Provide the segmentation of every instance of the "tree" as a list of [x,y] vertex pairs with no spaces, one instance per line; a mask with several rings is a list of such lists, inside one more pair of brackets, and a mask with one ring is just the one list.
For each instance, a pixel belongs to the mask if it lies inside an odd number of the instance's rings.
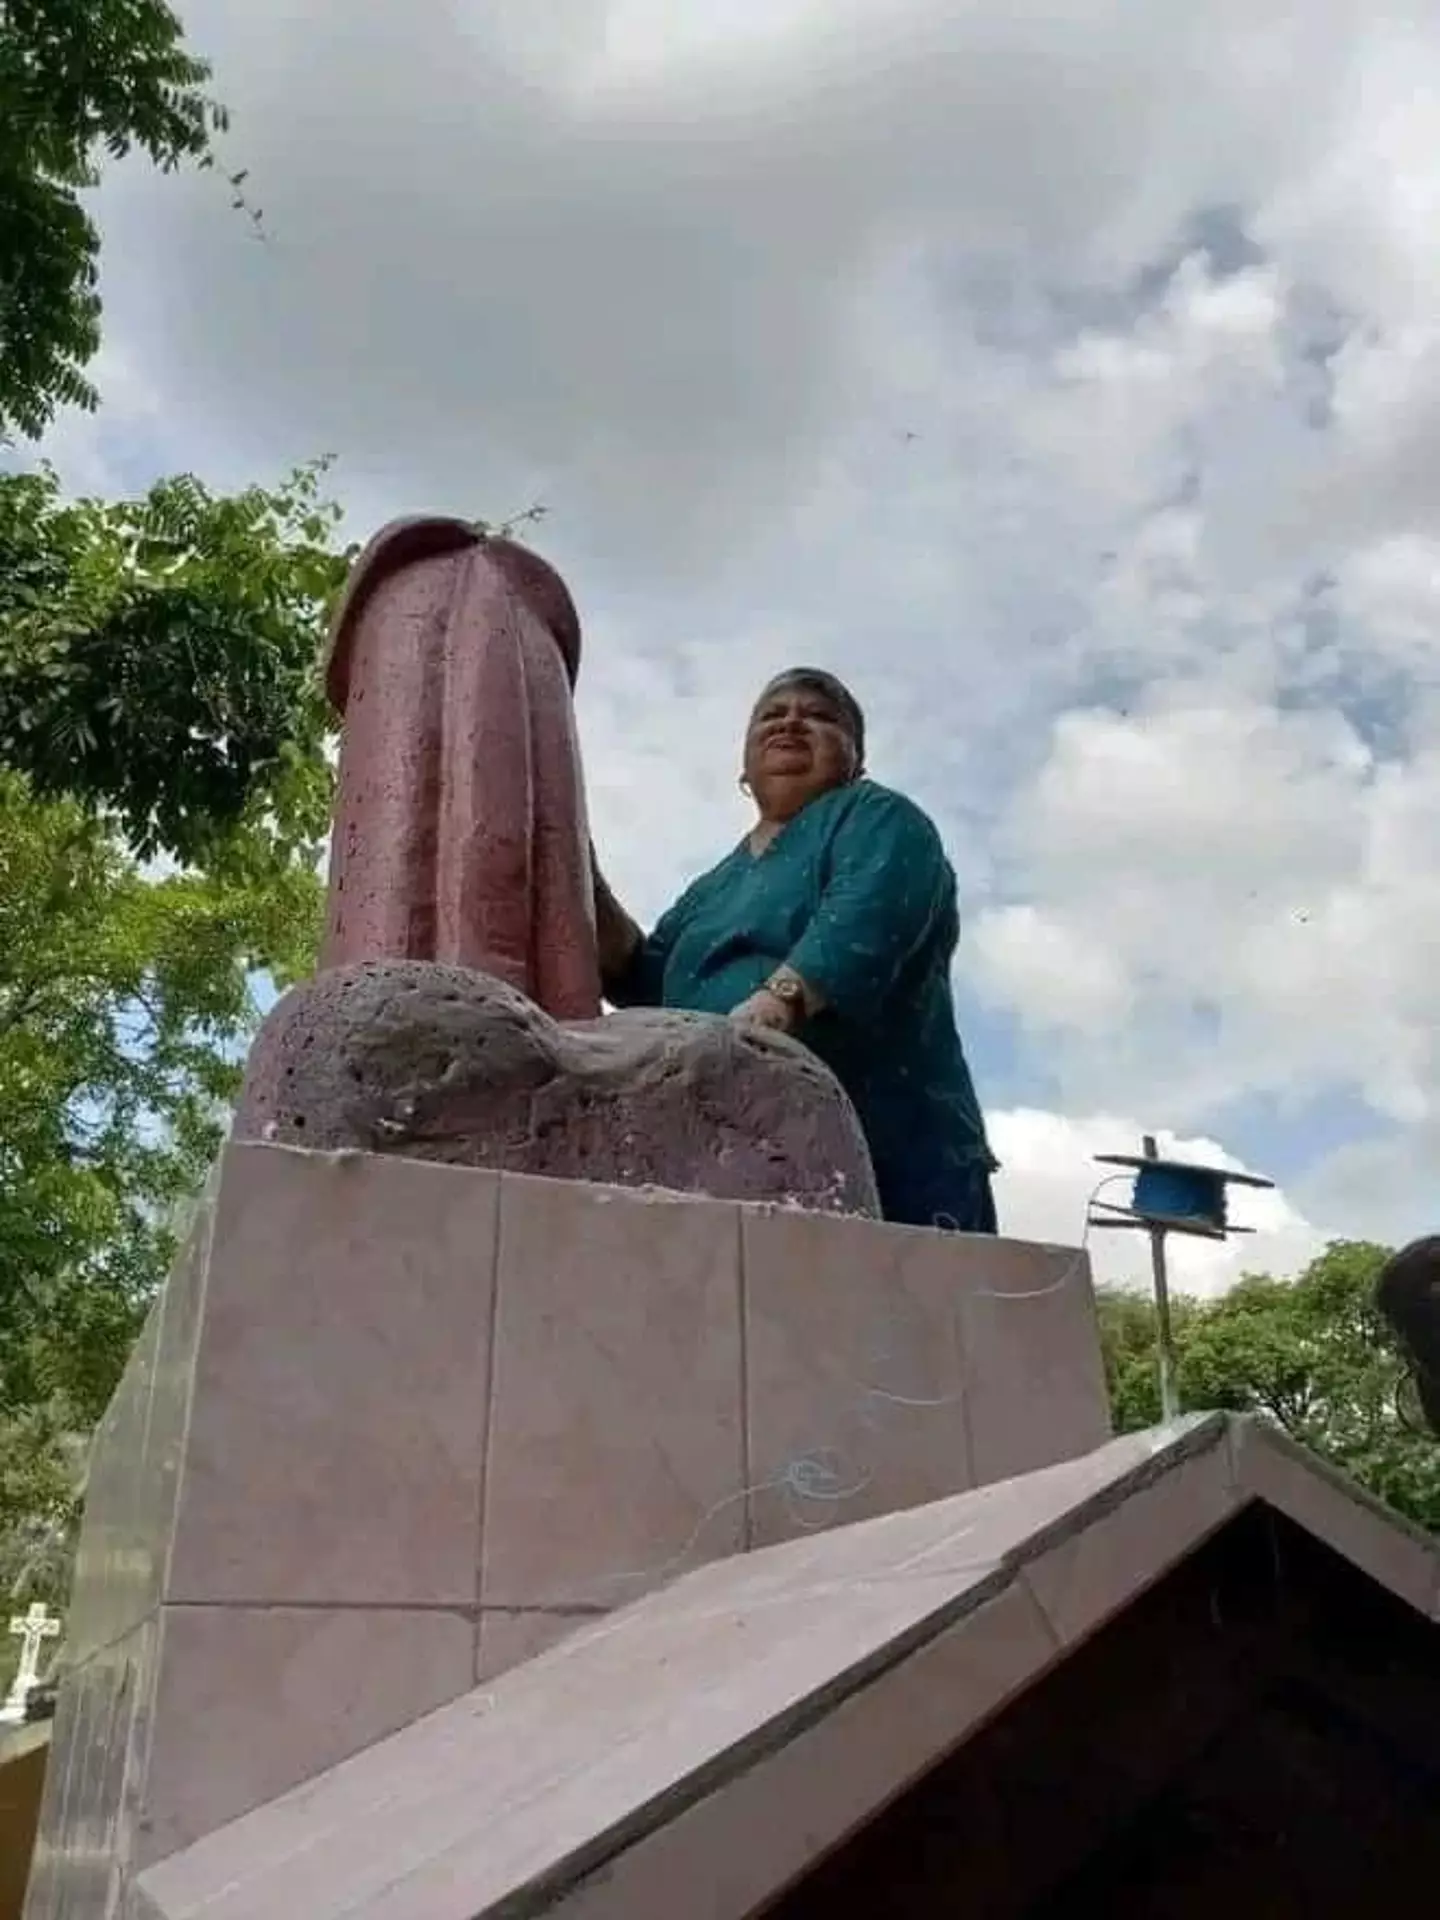
[[[81,1508],[86,1446],[174,1252],[178,1227],[218,1145],[264,974],[282,983],[311,965],[322,907],[318,867],[334,784],[325,748],[330,721],[317,672],[320,638],[349,557],[333,545],[340,510],[320,493],[324,462],[301,469],[279,488],[217,498],[188,475],[159,483],[141,499],[113,504],[65,500],[51,469],[0,476],[0,1591],[62,1601]],[[0,1650],[0,1679],[14,1660],[9,1643]]]
[[[98,399],[84,372],[98,347],[101,309],[98,287],[99,235],[79,196],[98,180],[97,153],[117,160],[136,148],[166,172],[186,162],[214,166],[213,136],[226,128],[226,111],[205,92],[211,68],[185,50],[181,22],[164,0],[4,0],[0,7],[0,439],[12,431],[38,438],[62,403],[92,409]],[[238,194],[242,174],[231,181]]]
[[[1440,1449],[1415,1417],[1404,1364],[1372,1303],[1374,1283],[1388,1250],[1366,1242],[1333,1243],[1293,1282],[1252,1275],[1215,1300],[1176,1299],[1173,1304],[1179,1392],[1184,1407],[1249,1412],[1274,1423],[1350,1474],[1393,1507],[1429,1528],[1440,1529]],[[1123,1431],[1144,1428],[1159,1419],[1155,1306],[1145,1294],[1103,1289],[1099,1301],[1106,1369],[1117,1427]]]
[[185,475],[128,502],[66,501],[51,470],[0,476],[0,1588],[61,1600],[82,1499],[85,1444],[117,1381],[142,1318],[171,1263],[178,1226],[214,1155],[257,1013],[257,980],[288,981],[311,966],[322,912],[318,867],[334,783],[325,750],[330,722],[317,670],[321,634],[349,558],[332,544],[340,511],[320,493],[324,462],[301,469],[278,489],[218,498]]
[[189,861],[210,859],[239,822],[265,823],[283,851],[324,834],[332,788],[322,748],[331,723],[316,669],[325,616],[351,557],[333,544],[341,510],[320,492],[324,461],[298,469],[280,488],[215,497],[190,475],[161,481],[141,499],[116,503],[64,499],[52,468],[0,476],[0,763],[23,773],[41,799],[68,795],[115,820],[137,852]]
[[312,858],[297,853],[284,863],[264,830],[238,828],[212,868],[161,874],[140,864],[112,827],[75,799],[37,800],[20,774],[0,772],[0,1583],[23,1582],[30,1597],[60,1598],[81,1487],[77,1469],[84,1442],[109,1400],[145,1312],[169,1269],[185,1213],[218,1147],[257,1012],[256,981],[265,974],[282,984],[310,968],[318,935],[323,890]]
[[[217,496],[190,474],[161,480],[141,498],[113,503],[66,499],[53,468],[0,475],[0,765],[24,774],[38,798],[69,796],[118,826],[137,853],[210,866],[242,849],[253,858],[267,846],[281,867],[302,847],[317,849],[328,828],[334,782],[326,748],[335,728],[318,671],[322,634],[357,548],[336,545],[343,509],[321,489],[331,461],[323,458],[295,469],[278,487]],[[545,516],[538,503],[500,523],[476,519],[476,532],[508,537]]]

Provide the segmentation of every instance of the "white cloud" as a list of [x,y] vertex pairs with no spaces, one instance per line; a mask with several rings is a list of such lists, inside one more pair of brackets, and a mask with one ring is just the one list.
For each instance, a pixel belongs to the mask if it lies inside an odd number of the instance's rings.
[[[1257,707],[1149,707],[1139,716],[1070,713],[1057,727],[1048,763],[1010,811],[1007,832],[1021,904],[987,913],[974,937],[980,985],[1011,1004],[1057,1047],[1070,1086],[1122,1103],[1163,1084],[1169,1113],[1197,1118],[1244,1094],[1277,1094],[1299,1101],[1337,1086],[1357,1088],[1380,1116],[1418,1122],[1440,1112],[1440,983],[1431,942],[1440,919],[1440,750],[1380,763],[1337,714]],[[1073,981],[1105,977],[1114,1018],[1101,1024],[1076,1017]]]
[[1347,47],[1346,108],[1328,124],[1324,149],[1314,152],[1311,165],[1276,186],[1256,216],[1256,234],[1267,245],[1284,252],[1306,276],[1328,287],[1351,310],[1401,325],[1418,314],[1433,318],[1440,287],[1440,270],[1431,241],[1440,200],[1435,138],[1440,111],[1440,47],[1433,18],[1424,20],[1408,9],[1384,9],[1379,32],[1355,34]]
[[1440,425],[1440,25],[1398,0],[1122,5],[1116,0],[758,0],[677,8],[657,0],[458,0],[450,8],[193,0],[186,17],[236,115],[228,148],[271,238],[259,245],[214,176],[169,181],[127,164],[104,187],[107,409],[97,426],[65,421],[54,445],[80,484],[106,486],[136,458],[241,485],[329,449],[358,532],[395,512],[432,508],[501,517],[541,498],[552,510],[540,541],[574,586],[588,624],[580,707],[598,842],[618,885],[648,914],[738,831],[737,738],[750,692],[774,665],[804,657],[851,675],[872,714],[872,766],[936,812],[962,875],[969,979],[1021,1026],[1020,1080],[1051,1081],[1065,1117],[997,1116],[1042,1142],[1005,1189],[1018,1217],[1099,1113],[1138,1114],[1221,1139],[1235,1103],[1261,1096],[1300,1116],[1310,1099],[1344,1098],[1363,1119],[1353,1142],[1317,1144],[1303,1208],[1332,1232],[1367,1213],[1365,1126],[1399,1129],[1387,1166],[1420,1169],[1440,1104],[1440,995],[1429,955],[1440,920],[1440,549],[1435,444]]
[[60,415],[40,447],[22,442],[6,458],[18,466],[33,465],[42,455],[54,464],[71,494],[100,498],[133,491],[134,479],[125,456],[126,448],[142,449],[157,427],[161,404],[157,385],[144,366],[143,356],[130,352],[123,340],[106,337],[88,373],[92,383],[106,396],[103,411],[98,417],[68,410]]
[[1434,1195],[1436,1166],[1440,1163],[1440,1122],[1432,1118],[1414,1125],[1394,1128],[1379,1137],[1349,1142],[1317,1161],[1295,1185],[1295,1204],[1316,1217],[1343,1224],[1343,1237],[1396,1246],[1436,1230]]
[[1440,539],[1404,532],[1383,535],[1372,544],[1355,549],[1337,570],[1335,604],[1342,618],[1401,668],[1418,676],[1433,674],[1440,631]]
[[[977,975],[983,990],[1009,1003],[1056,1049],[1068,1085],[1090,1097],[1131,1104],[1149,1088],[1164,1086],[1168,1112],[1198,1118],[1245,1094],[1311,1098],[1337,1087],[1356,1087],[1380,1116],[1417,1123],[1440,1111],[1440,979],[1433,962],[1433,930],[1440,925],[1440,748],[1381,763],[1338,714],[1245,706],[1167,706],[1152,700],[1141,714],[1070,713],[1056,725],[1050,759],[1010,808],[1003,841],[1011,856],[1009,886],[1021,899],[984,915],[975,935]],[[1110,1019],[1088,1019],[1083,984],[1103,979]]]

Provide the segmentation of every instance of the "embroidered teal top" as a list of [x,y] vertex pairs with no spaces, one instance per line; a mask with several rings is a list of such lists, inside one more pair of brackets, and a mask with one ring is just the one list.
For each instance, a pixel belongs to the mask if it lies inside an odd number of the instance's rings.
[[913,801],[865,779],[818,796],[757,855],[745,841],[685,891],[639,947],[623,979],[606,984],[615,1005],[656,1005],[726,1014],[760,988],[779,965],[787,964],[826,999],[826,1009],[804,1024],[799,1035],[833,1070],[856,1107],[870,1146],[886,1219],[994,1232],[988,1177],[995,1164],[955,1021],[950,972],[959,932],[955,877],[933,823]]

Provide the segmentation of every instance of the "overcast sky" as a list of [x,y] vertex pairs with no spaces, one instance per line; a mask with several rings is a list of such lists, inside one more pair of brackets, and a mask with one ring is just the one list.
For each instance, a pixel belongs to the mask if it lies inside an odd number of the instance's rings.
[[[191,0],[184,17],[234,114],[227,150],[270,236],[258,243],[217,180],[121,168],[98,196],[105,236],[103,412],[59,424],[49,448],[75,487],[118,493],[184,467],[221,486],[265,482],[325,451],[358,535],[399,511],[504,517],[538,500],[550,510],[539,544],[569,578],[587,625],[580,717],[597,841],[619,891],[648,916],[739,832],[738,743],[749,698],[772,669],[803,659],[845,674],[872,716],[871,770],[933,811],[960,872],[965,922],[959,976],[965,1031],[1000,1156],[1003,1224],[1015,1234],[1077,1239],[1096,1150],[1136,1150],[1142,1128],[1281,1178],[1281,1193],[1234,1209],[1265,1231],[1230,1251],[1181,1253],[1182,1282],[1215,1288],[1242,1264],[1291,1271],[1325,1238],[1433,1232],[1440,1143],[1440,9],[1344,0],[494,0]],[[1136,1244],[1116,1235],[1096,1247],[1101,1273],[1133,1272]]]

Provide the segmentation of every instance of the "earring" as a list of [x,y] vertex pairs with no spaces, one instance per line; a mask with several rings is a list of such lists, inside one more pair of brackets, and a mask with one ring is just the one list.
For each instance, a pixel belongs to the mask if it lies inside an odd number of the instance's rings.
[[751,783],[743,773],[739,778],[737,783],[740,791],[748,797],[751,797],[752,791]]

